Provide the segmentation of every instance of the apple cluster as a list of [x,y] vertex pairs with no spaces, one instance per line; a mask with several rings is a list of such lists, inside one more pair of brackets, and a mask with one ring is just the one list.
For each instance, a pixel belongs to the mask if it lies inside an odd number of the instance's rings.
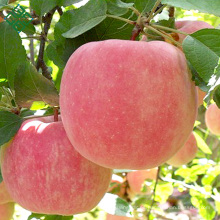
[[[60,104],[61,116],[56,123],[52,117],[44,117],[25,121],[13,139],[2,147],[1,154],[1,165],[4,182],[10,195],[14,201],[32,212],[49,214],[70,215],[89,211],[96,206],[107,191],[112,177],[112,169],[125,169],[138,170],[127,174],[127,179],[130,186],[131,194],[140,194],[142,185],[145,179],[150,178],[155,179],[157,174],[157,167],[166,162],[174,166],[179,166],[192,160],[196,153],[197,147],[192,131],[197,114],[198,100],[197,88],[192,80],[185,56],[182,50],[166,42],[160,41],[152,41],[106,40],[85,44],[76,50],[68,60],[62,78],[60,94]],[[190,33],[202,28],[211,28],[211,26],[203,22],[182,21],[176,23],[178,29]],[[179,35],[179,41],[183,40],[185,36]],[[109,215],[107,219],[113,219]],[[150,188],[146,191],[150,193]]]

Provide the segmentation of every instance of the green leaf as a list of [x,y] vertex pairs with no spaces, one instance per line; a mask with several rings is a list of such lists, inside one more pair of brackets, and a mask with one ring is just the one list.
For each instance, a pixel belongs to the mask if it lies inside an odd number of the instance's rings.
[[82,34],[91,29],[103,21],[106,17],[107,5],[105,1],[101,0],[90,0],[86,5],[74,10],[73,11],[75,12],[71,14],[72,16],[71,20],[73,21],[71,24],[71,29],[64,33],[63,36],[66,38],[74,38]]
[[18,105],[22,107],[30,108],[33,102],[36,101],[42,101],[49,105],[54,106],[58,106],[59,104],[59,98],[58,93],[53,83],[37,72],[36,68],[29,63],[27,62],[21,65],[20,65],[16,73],[15,80],[15,99]]
[[35,11],[37,15],[42,16],[46,13],[53,9],[57,4],[57,0],[49,0],[51,1],[45,0],[30,0],[30,4],[31,8]]
[[193,66],[198,73],[201,78],[206,82],[208,82],[211,77],[212,76],[217,65],[220,57],[220,43],[218,39],[220,38],[220,30],[214,29],[202,29],[186,37],[184,41],[183,42],[183,49],[187,59]]
[[211,150],[204,140],[195,132],[193,132],[194,135],[196,139],[198,148],[206,154],[212,154],[212,151]]
[[216,177],[220,175],[220,165],[216,165],[216,166],[210,168],[205,174],[202,179],[202,184],[205,185],[211,185],[215,179]]
[[58,5],[61,6],[66,6],[64,7],[69,6],[73,4],[78,3],[84,0],[60,0],[59,2],[58,0]]
[[36,30],[33,24],[31,23],[29,23],[23,30],[22,28],[22,32],[26,33],[28,35],[33,35],[36,31]]
[[219,1],[213,0],[177,0],[162,0],[163,5],[164,4],[168,4],[172,6],[179,7],[188,10],[193,10],[191,9],[197,10],[201,12],[203,12],[213,14],[217,16],[220,16],[220,6]]
[[204,219],[208,220],[212,220],[215,216],[215,211],[211,204],[204,198],[200,196],[194,196],[196,197],[192,197],[191,200],[192,204],[199,209],[199,213]]
[[125,3],[120,0],[107,0],[107,5],[108,11],[109,13],[114,15],[119,16],[126,14],[129,11],[127,10],[135,4],[133,3]]
[[77,48],[86,43],[93,41],[97,41],[111,39],[130,39],[131,33],[133,26],[129,25],[124,25],[124,21],[119,21],[112,18],[107,18],[101,23],[85,33],[75,38],[71,39],[67,39],[62,36],[63,33],[67,31],[71,28],[71,23],[75,21],[72,20],[73,14],[75,10],[71,10],[64,13],[61,18],[59,22],[56,24],[54,34],[55,32],[55,41],[48,45],[46,51],[49,58],[58,66],[62,69],[64,68],[67,61],[71,55]]
[[20,127],[23,121],[23,119],[17,115],[14,114],[6,111],[0,111],[0,146],[6,143],[11,140],[14,135],[16,134]]
[[173,193],[173,184],[168,182],[160,182],[157,184],[156,191],[155,201],[157,201],[161,203],[165,203],[170,195]]
[[9,85],[13,90],[14,86],[14,78],[16,70],[19,64],[25,62],[26,60],[26,53],[19,35],[7,22],[1,22],[0,25],[0,68],[0,78],[3,78],[8,80]]
[[135,0],[135,8],[139,10],[141,12],[146,12],[144,13],[149,12],[150,12],[154,6],[157,1],[158,0]]
[[133,209],[132,208],[128,203],[116,195],[108,193],[107,192],[101,201],[98,205],[98,206],[106,212],[113,215],[124,216],[131,217],[131,213]]
[[40,219],[44,218],[44,220],[72,220],[73,218],[73,216],[66,216],[54,215],[50,215],[42,214],[32,213],[28,218],[27,220],[32,220],[33,218],[33,220],[37,219],[41,220]]

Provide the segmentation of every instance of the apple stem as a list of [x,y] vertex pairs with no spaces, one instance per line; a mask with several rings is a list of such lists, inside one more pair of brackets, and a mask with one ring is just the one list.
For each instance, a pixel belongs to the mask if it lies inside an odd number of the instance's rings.
[[147,25],[146,24],[146,28],[156,33],[161,36],[165,39],[167,39],[174,43],[175,44],[180,47],[182,46],[181,43],[180,43],[176,41],[166,33],[158,30],[155,28],[151,26]]
[[159,29],[165,30],[177,33],[182,34],[188,36],[189,34],[185,32],[179,31],[179,30],[167,27],[166,27],[159,25],[152,24],[151,26],[156,28]]
[[130,40],[131,40],[135,41],[137,37],[137,35],[138,37],[141,31],[141,29],[139,25],[137,23],[132,31],[132,35]]
[[152,210],[153,206],[155,202],[156,190],[158,182],[158,181],[160,178],[160,172],[161,168],[159,165],[157,172],[156,180],[155,183],[153,191],[153,198],[152,202],[150,206],[150,208],[147,214],[147,219],[149,219],[150,214]]
[[141,14],[137,9],[133,7],[129,7],[129,9],[130,9],[138,16],[142,15]]
[[58,107],[54,107],[53,109],[54,113],[54,122],[57,122],[58,121],[59,109]]
[[136,25],[136,22],[135,21],[131,21],[131,20],[116,16],[107,14],[107,17],[112,18],[123,21],[127,23],[132,25]]
[[175,12],[175,8],[174,7],[170,7],[169,10],[169,16],[170,18],[174,18]]

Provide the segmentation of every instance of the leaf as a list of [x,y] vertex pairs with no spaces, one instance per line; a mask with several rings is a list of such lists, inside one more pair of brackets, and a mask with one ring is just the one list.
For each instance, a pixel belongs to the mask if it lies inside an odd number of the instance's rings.
[[66,32],[62,34],[65,38],[74,38],[82,34],[91,29],[103,21],[106,17],[107,5],[105,1],[101,0],[90,0],[86,5],[74,10],[73,11],[71,20],[73,21],[71,24],[71,28]]
[[26,33],[28,35],[33,35],[36,31],[36,30],[33,24],[31,23],[29,23],[23,30],[22,28],[22,32]]
[[11,140],[12,137],[16,134],[20,127],[23,121],[23,119],[17,115],[14,114],[6,111],[0,111],[0,146],[6,143]]
[[64,7],[69,6],[73,4],[78,3],[84,0],[60,0],[59,2],[58,0],[58,5],[61,6],[66,6]]
[[42,16],[46,13],[53,9],[57,4],[57,0],[49,0],[51,1],[45,0],[30,0],[30,4],[31,8],[35,11],[37,15]]
[[34,66],[27,62],[23,63],[25,64],[20,65],[16,73],[15,80],[15,99],[18,105],[22,107],[30,108],[33,102],[36,101],[42,101],[49,105],[54,106],[58,106],[59,104],[59,98],[58,93],[53,83],[37,72],[37,71]]
[[33,220],[37,219],[42,220],[40,219],[44,218],[44,220],[72,220],[73,218],[73,216],[66,216],[54,215],[50,215],[42,214],[32,213],[28,218],[27,220],[32,220],[33,218]]
[[98,206],[106,212],[113,215],[124,216],[131,217],[131,213],[133,209],[132,208],[128,203],[116,195],[108,193],[105,194],[105,195],[98,205]]
[[120,0],[107,0],[107,4],[108,12],[111,14],[119,16],[126,14],[129,11],[127,10],[135,4],[133,3],[125,3]]
[[135,8],[139,10],[141,12],[146,12],[144,13],[149,12],[150,12],[154,6],[157,1],[158,0],[135,0]]
[[208,220],[212,220],[215,216],[215,211],[211,204],[204,198],[200,196],[195,196],[191,198],[191,201],[193,205],[199,209],[199,213],[204,219]]
[[156,192],[155,201],[157,201],[161,203],[165,203],[170,195],[173,193],[173,185],[172,183],[164,182],[159,182],[156,188]]
[[67,39],[62,36],[63,33],[70,29],[71,26],[73,14],[75,10],[71,10],[64,13],[61,18],[59,22],[56,24],[54,34],[55,32],[55,41],[48,45],[46,51],[48,56],[55,64],[61,68],[64,68],[67,61],[71,55],[77,48],[86,43],[93,41],[97,41],[111,39],[130,39],[131,33],[133,26],[129,25],[124,26],[124,22],[116,20],[112,18],[107,18],[101,23],[85,33],[75,38],[71,39]]
[[22,63],[26,61],[26,53],[19,35],[7,22],[1,22],[0,25],[0,68],[0,78],[3,78],[8,80],[9,85],[13,90],[14,86],[14,78],[16,70],[20,63]]
[[196,132],[193,132],[194,135],[196,139],[198,148],[203,152],[206,154],[212,154],[212,152],[208,145],[206,143]]
[[0,169],[0,184],[3,180],[2,173]]
[[220,57],[220,43],[218,39],[219,39],[220,35],[220,30],[214,29],[202,29],[186,37],[184,41],[183,42],[183,49],[187,59],[193,66],[198,73],[201,78],[206,82],[208,82],[211,77],[212,76],[217,65]]
[[172,6],[179,7],[188,10],[193,10],[191,9],[197,10],[201,12],[203,12],[213,14],[217,16],[220,16],[220,6],[219,1],[213,0],[177,0],[162,0],[163,5],[164,4],[168,4]]

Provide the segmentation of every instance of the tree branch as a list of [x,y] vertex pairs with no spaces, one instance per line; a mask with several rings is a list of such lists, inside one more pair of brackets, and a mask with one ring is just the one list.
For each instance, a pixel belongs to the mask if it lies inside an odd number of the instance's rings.
[[45,63],[43,59],[44,57],[45,44],[47,39],[48,31],[49,31],[52,19],[53,16],[57,8],[58,7],[56,7],[51,10],[51,11],[46,14],[44,18],[45,22],[43,30],[41,34],[41,38],[40,47],[39,51],[37,64],[36,66],[37,70],[42,69],[42,75],[49,79],[50,80],[52,79],[51,75],[48,70],[48,68]]
[[175,8],[174,7],[170,7],[169,10],[169,17],[172,18],[174,17],[175,12]]

